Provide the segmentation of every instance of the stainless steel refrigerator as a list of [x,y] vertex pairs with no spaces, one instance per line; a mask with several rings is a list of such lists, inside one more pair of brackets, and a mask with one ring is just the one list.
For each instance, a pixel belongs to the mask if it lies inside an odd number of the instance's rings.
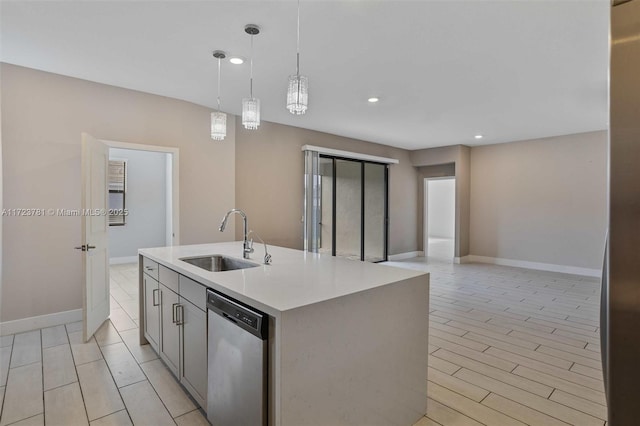
[[609,426],[640,425],[640,0],[612,0],[611,16],[610,110],[609,157],[609,231],[603,276],[602,297],[601,330],[604,381],[607,397]]

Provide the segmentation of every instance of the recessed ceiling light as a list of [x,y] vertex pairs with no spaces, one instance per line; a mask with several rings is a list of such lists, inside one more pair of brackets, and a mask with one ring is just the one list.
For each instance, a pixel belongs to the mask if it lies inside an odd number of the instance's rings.
[[483,137],[483,135],[479,134],[478,134],[473,137],[476,139],[482,139]]
[[244,60],[242,58],[238,57],[233,57],[228,60],[233,64],[238,65],[243,64]]
[[368,102],[371,103],[377,103],[379,100],[380,99],[376,97],[372,97],[368,99]]

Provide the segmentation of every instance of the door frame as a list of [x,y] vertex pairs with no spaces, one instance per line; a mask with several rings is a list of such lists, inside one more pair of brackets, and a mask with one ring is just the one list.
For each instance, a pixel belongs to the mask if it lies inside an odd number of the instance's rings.
[[429,238],[428,229],[428,186],[429,181],[442,180],[453,180],[454,182],[454,251],[451,258],[454,260],[456,255],[455,250],[455,243],[457,239],[456,215],[457,203],[457,181],[456,176],[441,176],[437,177],[430,177],[424,178],[423,188],[424,186],[423,203],[423,246],[424,258],[428,257],[428,242]]
[[[171,192],[171,209],[167,209],[167,219],[171,219],[171,245],[179,245],[180,238],[179,215],[179,148],[131,143],[99,139],[103,143],[110,149],[114,148],[165,153],[171,154],[171,180],[167,180],[165,184],[171,183],[170,188],[166,189]],[[87,292],[90,282],[85,280],[85,285],[83,292]],[[107,282],[110,278],[109,267],[107,264]],[[86,318],[86,306],[83,306],[83,318]],[[85,178],[84,173],[87,171],[83,168],[82,175],[83,182]],[[107,245],[109,240],[107,232]]]

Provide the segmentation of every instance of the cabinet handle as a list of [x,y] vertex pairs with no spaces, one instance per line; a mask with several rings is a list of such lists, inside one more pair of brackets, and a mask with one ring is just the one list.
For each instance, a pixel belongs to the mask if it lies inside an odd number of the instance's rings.
[[152,294],[152,302],[153,306],[159,306],[159,302],[156,302],[156,295],[159,290],[160,289],[153,289]]
[[156,269],[148,266],[145,266],[145,270],[150,271],[152,271]]
[[183,325],[184,323],[184,305],[179,304],[178,303],[177,308],[179,308],[179,314],[178,319],[176,323],[176,325]]

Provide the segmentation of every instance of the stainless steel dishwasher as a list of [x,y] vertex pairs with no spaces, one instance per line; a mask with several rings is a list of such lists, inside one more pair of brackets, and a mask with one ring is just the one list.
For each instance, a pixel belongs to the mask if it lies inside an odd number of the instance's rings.
[[268,319],[267,315],[243,304],[211,290],[207,290],[208,338],[208,376],[207,417],[212,426],[230,426],[267,425],[267,353]]

